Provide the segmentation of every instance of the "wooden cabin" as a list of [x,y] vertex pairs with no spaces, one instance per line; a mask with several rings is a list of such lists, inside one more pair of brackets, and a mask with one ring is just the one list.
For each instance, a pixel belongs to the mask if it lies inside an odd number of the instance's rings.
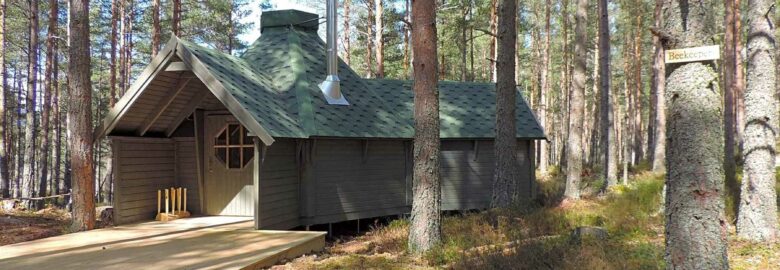
[[[279,229],[406,213],[410,212],[412,192],[413,94],[410,81],[361,78],[343,62],[339,61],[341,91],[350,105],[329,105],[318,86],[326,75],[326,46],[317,33],[317,15],[294,10],[266,11],[262,17],[262,35],[239,58],[174,37],[153,59],[95,131],[95,138],[109,137],[113,155],[115,223],[120,224],[154,219],[157,209],[157,190],[174,186],[188,188],[188,210],[194,214],[252,216],[258,229]],[[494,161],[493,148],[495,104],[494,83],[443,82],[439,83],[442,150],[442,205],[444,210],[485,209],[490,204]],[[544,139],[544,133],[522,96],[518,94],[517,111],[518,168],[521,173],[520,195],[534,196],[534,140]]]

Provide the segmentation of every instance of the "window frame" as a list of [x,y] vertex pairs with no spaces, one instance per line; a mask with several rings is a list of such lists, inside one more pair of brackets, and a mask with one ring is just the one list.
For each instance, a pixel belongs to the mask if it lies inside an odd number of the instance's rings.
[[[245,160],[244,150],[248,148],[254,153],[254,142],[248,134],[248,131],[244,126],[236,122],[231,121],[224,124],[224,125],[216,134],[212,139],[213,141],[212,148],[214,153],[213,154],[217,161],[223,165],[225,169],[230,170],[239,171],[244,169],[252,164],[252,160],[255,158],[253,153],[251,158]],[[230,149],[238,149],[239,155],[239,161],[240,167],[231,167],[230,154]],[[230,130],[231,126],[238,126],[239,135],[238,136],[239,141],[237,145],[230,141]],[[225,159],[223,160],[217,156],[218,151],[224,151],[225,155]],[[218,144],[217,140],[224,134],[224,144]],[[248,142],[244,140],[248,138]]]

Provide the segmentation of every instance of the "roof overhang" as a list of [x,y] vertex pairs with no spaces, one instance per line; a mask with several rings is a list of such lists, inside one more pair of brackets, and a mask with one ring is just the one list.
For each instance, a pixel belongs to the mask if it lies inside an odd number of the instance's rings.
[[[255,136],[259,138],[265,145],[270,145],[275,141],[270,134],[225,88],[197,57],[193,54],[174,36],[142,72],[126,92],[109,111],[101,123],[94,131],[95,142],[111,133],[111,132],[139,98],[158,74],[170,68],[178,70],[188,70],[194,73],[206,86],[210,91],[228,110],[243,125]],[[173,63],[172,59],[175,55],[183,61]]]

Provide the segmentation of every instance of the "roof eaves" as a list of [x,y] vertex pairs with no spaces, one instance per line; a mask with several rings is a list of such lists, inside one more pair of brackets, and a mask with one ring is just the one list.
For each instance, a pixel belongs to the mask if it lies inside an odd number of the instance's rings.
[[275,141],[270,134],[229,91],[228,92],[222,84],[206,67],[195,55],[191,53],[185,45],[179,42],[177,48],[176,53],[188,66],[192,67],[192,71],[225,106],[237,119],[266,145],[270,145]]

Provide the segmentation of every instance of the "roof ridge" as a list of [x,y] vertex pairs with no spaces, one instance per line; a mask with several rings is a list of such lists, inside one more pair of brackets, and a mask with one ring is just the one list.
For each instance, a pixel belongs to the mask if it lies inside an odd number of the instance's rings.
[[299,124],[307,135],[316,134],[317,129],[314,114],[314,106],[312,102],[313,97],[308,89],[309,83],[308,76],[306,70],[301,41],[296,29],[292,28],[288,30],[288,42],[289,46],[288,50],[291,75],[294,77],[291,88],[296,96],[296,100],[298,104],[298,114]]

